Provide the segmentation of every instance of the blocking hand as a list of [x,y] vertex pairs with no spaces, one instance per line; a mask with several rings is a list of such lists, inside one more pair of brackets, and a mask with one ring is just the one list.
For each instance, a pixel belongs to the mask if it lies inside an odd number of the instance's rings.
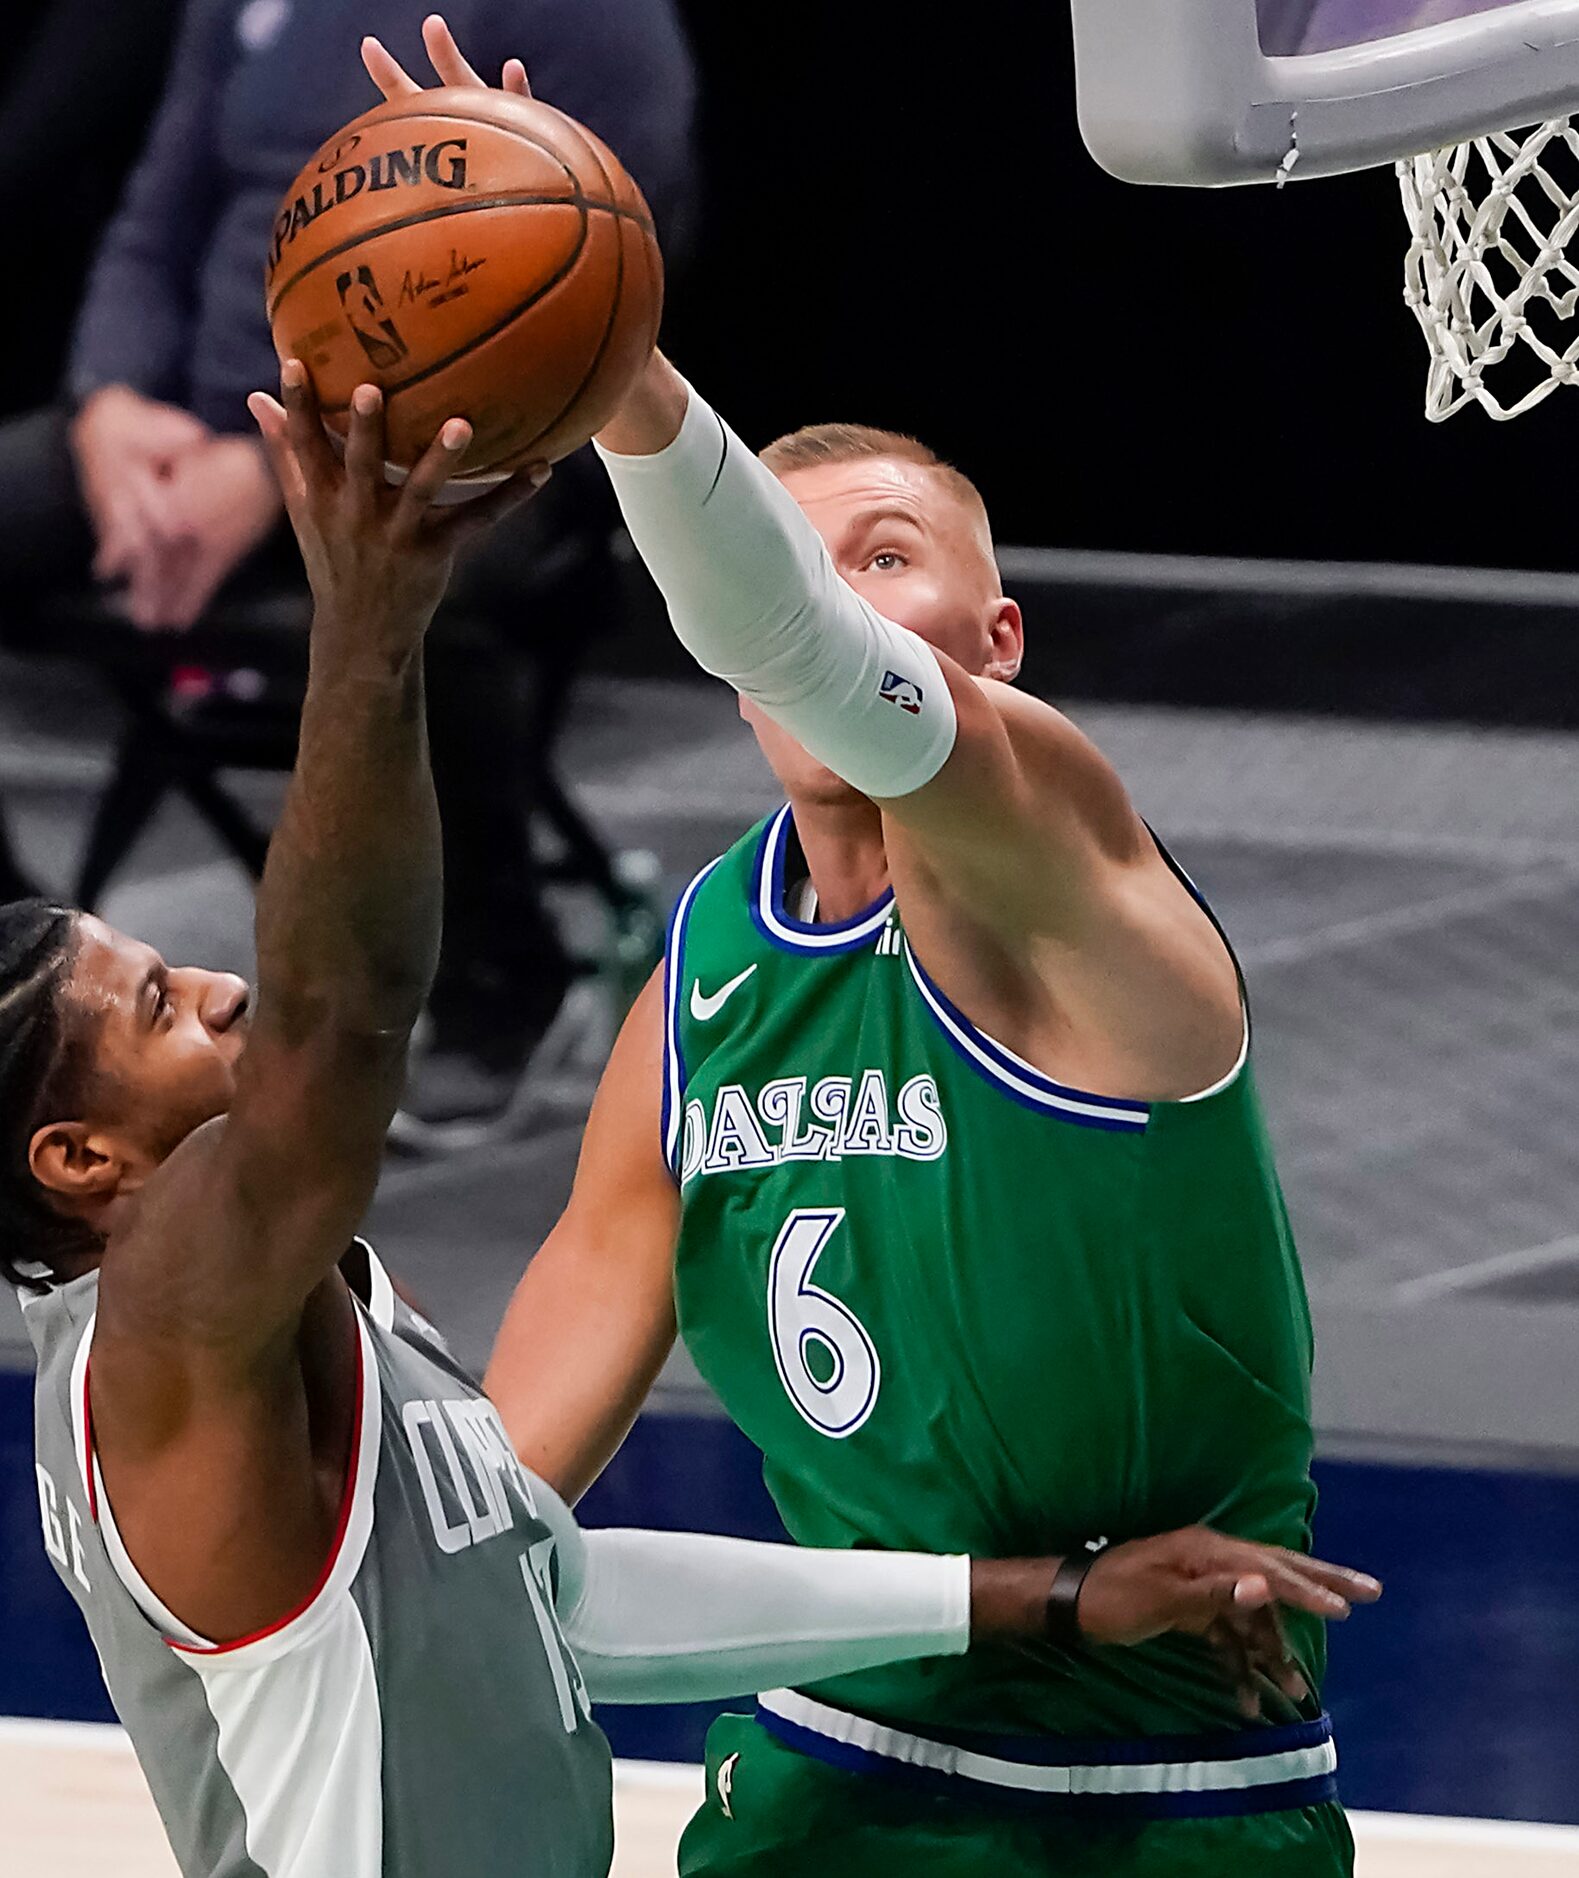
[[[446,21],[437,14],[427,17],[422,28],[424,44],[440,86],[488,89],[487,84],[462,54]],[[362,60],[369,75],[388,101],[419,94],[424,88],[411,77],[376,37],[368,36],[362,43]],[[505,62],[499,89],[526,97],[532,96],[523,61],[513,58]]]

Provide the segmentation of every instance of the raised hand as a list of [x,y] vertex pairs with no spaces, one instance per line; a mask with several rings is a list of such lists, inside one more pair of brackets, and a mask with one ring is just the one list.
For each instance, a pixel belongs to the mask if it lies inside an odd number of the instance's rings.
[[[464,57],[446,21],[437,13],[425,19],[421,34],[439,86],[488,89],[487,83]],[[415,81],[376,37],[369,36],[362,41],[361,54],[367,72],[387,100],[413,96],[426,89]],[[504,64],[499,89],[525,97],[532,96],[523,62],[513,57]]]
[[330,444],[307,368],[294,358],[282,367],[281,402],[257,392],[248,401],[276,472],[316,601],[315,628],[352,627],[369,634],[369,646],[401,656],[426,629],[444,593],[457,551],[542,487],[551,475],[547,464],[532,464],[490,493],[463,505],[435,507],[471,441],[472,428],[464,419],[450,419],[401,486],[392,488],[386,474],[384,397],[377,385],[363,384],[354,393],[343,462]]

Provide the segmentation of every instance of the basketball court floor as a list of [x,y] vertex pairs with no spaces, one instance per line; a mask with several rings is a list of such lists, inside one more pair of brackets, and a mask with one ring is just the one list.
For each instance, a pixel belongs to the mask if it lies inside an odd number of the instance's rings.
[[[134,1759],[118,1730],[78,1725],[0,1723],[0,1843],[6,1847],[6,1872],[25,1878],[176,1878],[176,1870]],[[1360,1815],[1354,1820],[1358,1845],[1357,1878],[1574,1878],[1579,1872],[1579,1830],[1377,1815]],[[672,1878],[678,1835],[701,1793],[699,1769],[661,1764],[626,1762],[616,1768],[616,1878]]]

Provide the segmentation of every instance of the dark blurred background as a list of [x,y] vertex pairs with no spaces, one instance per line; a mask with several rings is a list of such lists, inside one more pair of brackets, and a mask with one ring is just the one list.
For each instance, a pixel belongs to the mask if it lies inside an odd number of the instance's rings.
[[1391,173],[1224,191],[1137,189],[1101,173],[1078,138],[1067,8],[994,0],[922,16],[902,7],[817,0],[768,10],[686,0],[701,72],[709,213],[696,278],[670,324],[671,347],[751,440],[830,414],[917,430],[981,482],[1003,541],[1080,547],[1569,569],[1575,565],[1568,470],[1577,401],[1556,397],[1523,420],[1498,426],[1471,412],[1442,427],[1423,422],[1425,343],[1402,299],[1406,229]]
[[[1505,427],[1470,414],[1439,428],[1421,420],[1425,345],[1401,299],[1405,224],[1387,171],[1271,189],[1149,190],[1118,183],[1097,169],[1077,135],[1067,10],[995,0],[923,19],[899,6],[814,0],[771,10],[683,0],[701,77],[706,208],[694,267],[670,309],[668,346],[752,440],[831,413],[918,431],[982,482],[1003,541],[1054,545],[1565,569],[1574,565],[1566,467],[1574,418],[1562,397]],[[171,0],[120,0],[117,43],[140,51],[100,78],[92,33],[65,34],[74,0],[11,0],[0,86],[15,87],[23,57],[56,69],[32,116],[17,119],[0,162],[10,289],[0,300],[3,383],[45,393],[59,367],[79,273],[138,141],[172,25]],[[62,193],[52,147],[61,137],[92,154]],[[34,19],[49,43],[29,44]]]

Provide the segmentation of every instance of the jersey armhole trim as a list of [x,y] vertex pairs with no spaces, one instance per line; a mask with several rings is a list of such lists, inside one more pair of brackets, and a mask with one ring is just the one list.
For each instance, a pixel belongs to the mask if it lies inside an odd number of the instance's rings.
[[307,1597],[278,1621],[229,1644],[216,1645],[202,1638],[171,1612],[138,1571],[116,1528],[94,1449],[90,1401],[91,1341],[97,1315],[89,1321],[74,1364],[72,1402],[90,1514],[104,1542],[106,1554],[123,1588],[175,1654],[215,1666],[250,1667],[287,1654],[317,1629],[322,1617],[349,1589],[363,1563],[372,1533],[375,1489],[381,1446],[381,1404],[376,1355],[362,1304],[352,1296],[357,1335],[355,1393],[350,1459],[334,1534],[322,1569]]
[[1060,1084],[984,1033],[959,1011],[928,975],[905,938],[902,942],[905,959],[921,997],[939,1028],[968,1066],[1014,1101],[1051,1118],[1111,1132],[1142,1133],[1147,1129],[1154,1104],[1128,1099],[1101,1096]]
[[681,1032],[682,992],[686,928],[698,891],[720,862],[714,858],[694,876],[677,903],[670,924],[664,964],[665,1006],[661,1127],[661,1147],[665,1163],[677,1183],[680,1175],[684,1114],[684,1097],[687,1080]]
[[1228,1072],[1214,1083],[1201,1091],[1176,1099],[1176,1106],[1187,1106],[1202,1103],[1226,1092],[1238,1081],[1248,1062],[1251,1036],[1250,1018],[1248,1008],[1241,995],[1242,1037],[1238,1058]]

